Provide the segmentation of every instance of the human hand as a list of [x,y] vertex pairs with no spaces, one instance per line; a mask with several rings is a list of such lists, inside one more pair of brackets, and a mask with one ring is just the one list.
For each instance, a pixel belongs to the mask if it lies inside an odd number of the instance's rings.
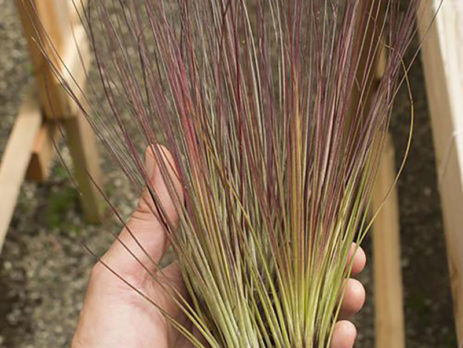
[[[156,267],[152,262],[158,263],[165,253],[168,243],[165,231],[157,217],[152,212],[150,193],[145,192],[140,199],[138,206],[127,225],[122,231],[119,238],[102,258],[102,262],[97,263],[92,271],[86,296],[72,344],[72,348],[146,348],[150,347],[165,348],[188,348],[192,347],[168,321],[157,307],[148,303],[146,298],[150,299],[171,317],[181,323],[186,322],[181,310],[176,305],[171,294],[166,292],[161,280],[155,281],[150,274],[156,273]],[[175,203],[171,198],[158,166],[151,151],[146,151],[146,167],[154,189],[163,204],[163,208],[172,224],[177,222]],[[365,301],[365,291],[361,283],[350,278],[346,283],[346,290],[342,306],[341,317],[348,318],[360,310]],[[336,323],[331,348],[352,348],[356,337],[356,327],[346,319]],[[178,265],[174,263],[162,271],[164,281],[174,286],[181,293],[186,295]],[[363,269],[367,260],[363,250],[359,249],[354,256],[352,274],[359,274]],[[162,161],[173,162],[171,155],[164,148],[160,148],[163,155]],[[177,192],[181,192],[181,183],[173,179]],[[117,274],[112,273],[104,264],[109,265]],[[132,238],[131,233],[136,237],[136,241]],[[167,169],[173,167],[166,164]],[[176,178],[172,171],[171,177]],[[139,243],[147,253],[140,248]],[[130,249],[133,255],[126,250]]]

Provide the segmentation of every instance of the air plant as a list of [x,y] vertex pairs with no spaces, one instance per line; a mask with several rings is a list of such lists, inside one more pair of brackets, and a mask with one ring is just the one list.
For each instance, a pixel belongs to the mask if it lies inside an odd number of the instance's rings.
[[[63,80],[64,86],[75,100],[112,157],[136,188],[149,188],[154,213],[159,216],[180,265],[189,298],[182,298],[173,288],[172,295],[206,342],[199,341],[179,323],[173,323],[196,347],[229,348],[256,347],[329,347],[334,325],[339,313],[343,282],[350,274],[348,255],[352,242],[360,243],[371,225],[368,213],[372,187],[388,126],[394,98],[407,70],[403,57],[414,36],[414,17],[419,1],[375,0],[199,0],[192,1],[142,0],[114,1],[92,0],[81,15],[91,43],[104,100],[91,103],[92,88],[81,94],[78,87]],[[164,144],[172,153],[174,163],[160,166],[170,194],[177,202],[179,227],[169,221],[144,168],[141,149],[152,144]],[[373,77],[380,50],[388,52],[383,75],[377,79]],[[174,187],[169,165],[173,166],[183,187],[183,200]],[[155,158],[161,158],[160,148],[151,146]]]

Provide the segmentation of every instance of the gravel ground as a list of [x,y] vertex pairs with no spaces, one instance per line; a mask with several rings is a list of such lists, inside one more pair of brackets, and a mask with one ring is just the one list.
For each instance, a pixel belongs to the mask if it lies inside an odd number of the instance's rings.
[[[94,260],[81,246],[85,243],[98,253],[103,252],[111,242],[110,231],[116,231],[121,227],[110,218],[101,226],[88,225],[82,219],[78,203],[78,197],[61,166],[55,165],[50,180],[42,184],[24,183],[0,261],[0,348],[43,348],[68,346],[82,302],[89,272]],[[411,74],[416,110],[416,124],[414,144],[406,169],[399,184],[402,238],[402,263],[404,280],[407,348],[456,347],[441,217],[437,188],[430,128],[421,68],[418,61]],[[18,109],[24,84],[31,79],[32,68],[28,60],[25,45],[12,0],[0,0],[0,141],[0,154],[3,149]],[[122,214],[128,216],[135,201],[135,195],[114,166],[104,155],[102,159],[107,191]],[[361,277],[368,290],[368,300],[364,309],[358,316],[359,338],[356,348],[372,347],[374,341],[373,300],[371,263]],[[407,134],[409,105],[406,93],[401,93],[398,99],[392,127],[396,149],[403,149]],[[370,242],[366,240],[365,249],[370,253]],[[399,164],[401,152],[398,150],[397,159]],[[64,158],[68,157],[64,148]]]

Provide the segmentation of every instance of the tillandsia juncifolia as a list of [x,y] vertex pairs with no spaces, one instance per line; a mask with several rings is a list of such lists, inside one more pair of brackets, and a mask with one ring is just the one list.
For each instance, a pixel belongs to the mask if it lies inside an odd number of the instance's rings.
[[[97,77],[85,92],[67,80],[62,81],[112,158],[135,187],[149,191],[149,210],[159,218],[178,261],[188,295],[184,296],[167,282],[163,284],[196,330],[196,335],[181,323],[168,319],[195,347],[229,348],[258,347],[328,348],[339,313],[343,283],[351,271],[348,255],[352,244],[361,242],[371,225],[368,213],[372,186],[388,127],[394,99],[406,76],[408,67],[403,58],[415,35],[414,19],[421,1],[377,0],[90,0],[80,16],[90,42]],[[156,161],[179,217],[174,222],[166,213],[144,165],[143,154],[145,147]],[[382,75],[374,77],[380,52],[387,52]],[[148,275],[159,282],[163,271],[159,270]],[[139,262],[159,263],[146,254]],[[103,95],[99,102],[92,102],[92,93]],[[145,253],[142,245],[138,245],[134,256]],[[168,148],[170,161],[162,161]],[[159,305],[147,298],[146,306]]]

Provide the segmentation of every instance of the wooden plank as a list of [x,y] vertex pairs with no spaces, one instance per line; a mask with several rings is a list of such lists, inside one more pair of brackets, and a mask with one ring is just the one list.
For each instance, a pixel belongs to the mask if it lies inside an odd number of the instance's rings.
[[93,181],[101,185],[101,175],[97,147],[96,149],[95,137],[92,129],[82,115],[62,120],[66,134],[67,141],[74,164],[74,176],[79,186],[81,193],[81,206],[88,222],[95,223],[101,222],[103,215],[103,206],[102,198],[98,191],[89,178],[90,174]]
[[[70,106],[70,110],[73,117],[63,119],[63,123],[66,134],[66,139],[70,150],[74,165],[74,174],[82,195],[80,196],[82,208],[86,217],[89,222],[96,223],[101,222],[103,215],[103,206],[101,196],[89,177],[90,174],[93,181],[101,186],[101,173],[95,136],[93,130],[85,119],[76,103],[71,101]],[[79,25],[73,29],[73,36],[75,40],[69,40],[66,48],[63,54],[63,61],[67,69],[63,71],[63,83],[67,84],[68,88],[72,89],[76,97],[82,102],[82,93],[86,79],[86,69],[90,62],[90,49],[83,26]]]
[[[77,119],[79,109],[62,85],[66,86],[74,92],[77,98],[81,98],[80,90],[85,88],[86,72],[84,68],[89,65],[90,53],[88,42],[84,28],[80,25],[72,25],[72,15],[69,1],[57,0],[15,0],[21,17],[33,62],[36,69],[36,74],[41,103],[48,118],[54,119],[59,118],[63,120],[67,135],[68,144],[73,158],[75,175],[80,187],[83,210],[89,222],[100,222],[102,215],[101,198],[93,187],[87,174],[87,170],[95,181],[99,183],[100,173],[97,151],[93,132],[81,119]],[[40,49],[37,40],[58,72],[59,79]]]
[[388,136],[385,146],[373,192],[372,211],[376,212],[381,208],[373,225],[373,254],[374,276],[375,312],[375,326],[376,348],[405,348],[405,340],[402,281],[400,259],[400,232],[397,188],[390,190],[394,183],[396,176],[393,144]]
[[[59,84],[55,75],[50,68],[50,64],[44,55],[44,51],[53,64],[57,64],[69,39],[72,38],[72,34],[70,22],[68,5],[66,1],[52,0],[15,0],[16,6],[18,10],[34,68],[41,103],[44,109],[46,115],[50,118],[63,117],[69,115],[69,101],[63,98],[63,94],[60,88],[56,88]],[[58,54],[58,57],[55,53],[55,49]]]
[[[23,24],[24,34],[28,41],[29,52],[34,66],[40,94],[41,102],[48,118],[62,118],[74,115],[77,111],[77,107],[72,99],[61,86],[64,82],[79,96],[79,88],[84,88],[86,81],[86,69],[90,61],[90,50],[85,30],[81,24],[72,25],[70,22],[76,8],[73,4],[66,5],[67,1],[51,0],[16,0],[17,7]],[[80,0],[76,0],[79,4],[84,5]],[[53,65],[57,71],[52,68]]]
[[42,49],[48,52],[50,56],[55,56],[51,53],[55,50],[61,54],[72,32],[68,4],[66,1],[54,0],[15,0],[16,5],[22,24],[25,36],[28,41],[28,45],[31,56],[36,69],[47,69],[48,63],[44,58],[42,53]]
[[52,162],[55,156],[55,148],[54,144],[58,142],[60,134],[58,127],[54,123],[48,122],[42,125],[35,139],[30,162],[27,170],[26,177],[27,179],[39,182],[43,182],[48,178],[50,171]]
[[[36,78],[39,86],[40,98],[46,115],[51,119],[69,117],[75,114],[78,109],[73,100],[61,85],[66,83],[80,98],[80,89],[85,87],[86,80],[86,69],[89,65],[90,59],[90,50],[85,30],[81,24],[71,24],[72,16],[76,16],[75,10],[83,10],[79,7],[86,4],[80,0],[76,0],[76,5],[71,4],[72,0],[65,1],[53,0],[16,0],[17,7],[21,18],[30,53],[36,74]],[[52,70],[53,65],[57,71]]]
[[24,179],[30,158],[36,136],[40,128],[42,121],[42,116],[40,106],[37,100],[36,94],[32,89],[27,94],[25,99],[20,109],[18,116],[4,152],[0,169],[0,198],[1,202],[0,217],[0,249],[2,247],[20,190],[21,185]]
[[422,53],[423,66],[431,118],[439,179],[439,183],[446,239],[448,260],[454,304],[456,327],[459,344],[463,345],[463,113],[463,2],[456,0],[445,0],[431,28],[429,27],[434,15],[440,4],[440,0],[433,0],[424,3],[418,15],[419,21],[419,30],[424,42]]
[[73,24],[74,25],[78,25],[82,24],[81,21],[81,16],[78,14],[82,15],[84,10],[87,5],[88,0],[68,0],[69,4],[69,8],[71,15],[71,20]]
[[80,111],[80,110],[74,99],[70,97],[66,89],[71,89],[73,93],[78,100],[82,100],[82,93],[85,89],[87,77],[87,70],[89,67],[91,60],[91,52],[85,29],[82,25],[78,25],[73,28],[72,38],[68,40],[66,45],[63,49],[62,58],[61,56],[62,62],[59,63],[62,79],[59,83],[67,88],[59,87],[62,100],[68,100],[69,106],[69,111],[71,116],[77,115]]

